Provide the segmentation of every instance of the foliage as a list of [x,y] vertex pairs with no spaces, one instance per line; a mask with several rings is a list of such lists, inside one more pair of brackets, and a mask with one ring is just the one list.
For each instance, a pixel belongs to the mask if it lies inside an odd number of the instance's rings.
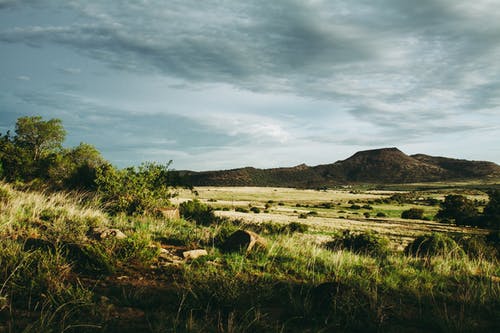
[[456,242],[452,238],[440,233],[431,233],[433,234],[419,236],[410,243],[409,243],[405,249],[405,253],[409,255],[422,257],[441,256],[449,255],[458,256],[458,257],[463,256],[464,252]]
[[463,225],[468,223],[468,221],[479,215],[473,201],[462,195],[451,194],[446,196],[444,202],[441,203],[440,206],[441,207],[436,216],[440,221],[454,221],[458,225]]
[[488,193],[489,197],[489,201],[484,210],[483,214],[482,225],[483,225],[497,229],[500,229],[500,190],[493,190]]
[[43,120],[39,115],[32,117],[22,117],[17,120],[15,136],[11,136],[10,132],[0,137],[0,164],[3,169],[3,177],[9,181],[18,181],[29,182],[34,188],[39,185],[57,190],[66,189],[95,190],[96,169],[106,163],[96,148],[88,144],[82,143],[78,146],[73,148],[63,149],[62,144],[66,134],[60,119]]
[[203,225],[209,225],[213,223],[217,220],[211,207],[203,203],[196,199],[185,202],[181,203],[179,207],[179,212],[182,217],[188,220],[194,221],[198,224]]
[[168,205],[168,200],[171,196],[170,188],[166,182],[169,164],[165,165],[161,165],[154,163],[143,163],[138,168],[130,167],[125,169],[119,170],[109,165],[104,165],[96,169],[96,179],[97,191],[105,205],[106,210],[113,214],[123,212],[130,215],[135,214],[151,214],[155,212],[157,208]]
[[338,250],[345,249],[352,252],[368,255],[384,257],[389,253],[389,240],[372,232],[355,233],[351,233],[350,230],[345,230],[341,236],[335,238],[326,244],[327,248],[334,250]]
[[32,156],[33,160],[37,161],[46,154],[61,149],[66,133],[63,127],[60,119],[51,119],[47,121],[42,120],[42,116],[33,116],[29,117],[22,117],[17,119],[15,131],[16,135],[15,142],[18,146],[28,150]]
[[402,218],[407,219],[423,219],[424,210],[419,208],[411,208],[411,209],[403,211],[401,215]]
[[259,214],[261,212],[260,208],[256,207],[252,207],[251,206],[250,211],[256,214]]

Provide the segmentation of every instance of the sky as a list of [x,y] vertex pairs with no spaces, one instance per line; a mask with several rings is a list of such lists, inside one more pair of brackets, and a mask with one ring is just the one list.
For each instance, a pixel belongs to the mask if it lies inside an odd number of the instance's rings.
[[44,119],[59,118],[68,132],[65,145],[69,147],[84,142],[94,145],[116,166],[125,167],[148,161],[163,163],[173,160],[172,169],[213,170],[250,166],[262,168],[333,163],[362,150],[396,146],[407,154],[423,153],[431,155],[500,162],[500,0],[324,0],[203,0],[125,0],[115,1],[93,0],[0,0],[0,133],[13,129],[16,119],[22,116],[41,115]]

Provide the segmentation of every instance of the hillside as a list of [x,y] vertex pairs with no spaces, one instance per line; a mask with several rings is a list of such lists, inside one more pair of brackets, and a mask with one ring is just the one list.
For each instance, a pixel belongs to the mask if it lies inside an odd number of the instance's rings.
[[421,154],[409,156],[396,148],[384,148],[357,152],[347,159],[330,164],[321,165],[310,167],[304,164],[298,166],[286,168],[260,169],[249,167],[229,170],[196,172],[182,172],[188,185],[199,186],[267,186],[300,187],[310,188],[353,183],[379,183],[386,184],[478,179],[488,179],[500,177],[500,166],[492,162],[480,161],[472,161],[442,157],[437,157]]

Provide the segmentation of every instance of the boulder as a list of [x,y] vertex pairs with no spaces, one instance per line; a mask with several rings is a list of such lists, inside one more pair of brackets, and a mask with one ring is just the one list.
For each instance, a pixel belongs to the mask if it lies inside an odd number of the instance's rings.
[[127,237],[123,232],[118,229],[109,228],[103,227],[95,227],[97,228],[92,228],[90,232],[92,237],[98,239],[102,240],[108,238],[123,239],[127,238]]
[[183,252],[183,256],[185,260],[194,260],[200,257],[209,255],[208,254],[208,252],[206,250],[202,249],[195,249],[197,250],[192,250]]
[[251,231],[245,230],[238,230],[228,237],[226,241],[222,244],[221,249],[226,252],[242,251],[249,252],[254,248],[266,248],[266,241],[262,237],[255,233]]

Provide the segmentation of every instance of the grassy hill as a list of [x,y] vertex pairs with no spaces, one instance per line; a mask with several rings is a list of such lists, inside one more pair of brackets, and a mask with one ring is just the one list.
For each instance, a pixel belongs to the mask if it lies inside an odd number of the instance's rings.
[[[497,257],[485,248],[462,250],[442,232],[433,238],[452,249],[423,256],[391,250],[382,236],[375,233],[349,233],[330,235],[327,242],[317,242],[314,228],[281,228],[274,224],[246,224],[226,219],[216,219],[203,225],[181,218],[167,219],[159,215],[109,215],[90,197],[77,194],[25,192],[0,182],[0,332],[301,332],[337,331],[348,332],[497,331],[500,327],[500,270]],[[266,245],[251,251],[224,252],[219,245],[233,232],[240,229],[248,229],[261,233]],[[208,255],[197,259],[182,258],[185,251],[204,248]],[[298,191],[297,198],[304,206],[311,198],[306,190],[307,201],[302,202]],[[345,196],[355,196],[347,191]]]
[[182,172],[186,183],[195,186],[267,186],[313,188],[325,186],[330,187],[342,184],[364,183],[387,184],[467,180],[476,179],[500,179],[500,166],[491,162],[461,160],[442,157],[435,157],[421,154],[408,156],[396,148],[383,148],[358,152],[345,160],[334,163],[310,167],[305,165],[287,168],[259,169],[249,167],[237,169],[218,171],[194,172]]

